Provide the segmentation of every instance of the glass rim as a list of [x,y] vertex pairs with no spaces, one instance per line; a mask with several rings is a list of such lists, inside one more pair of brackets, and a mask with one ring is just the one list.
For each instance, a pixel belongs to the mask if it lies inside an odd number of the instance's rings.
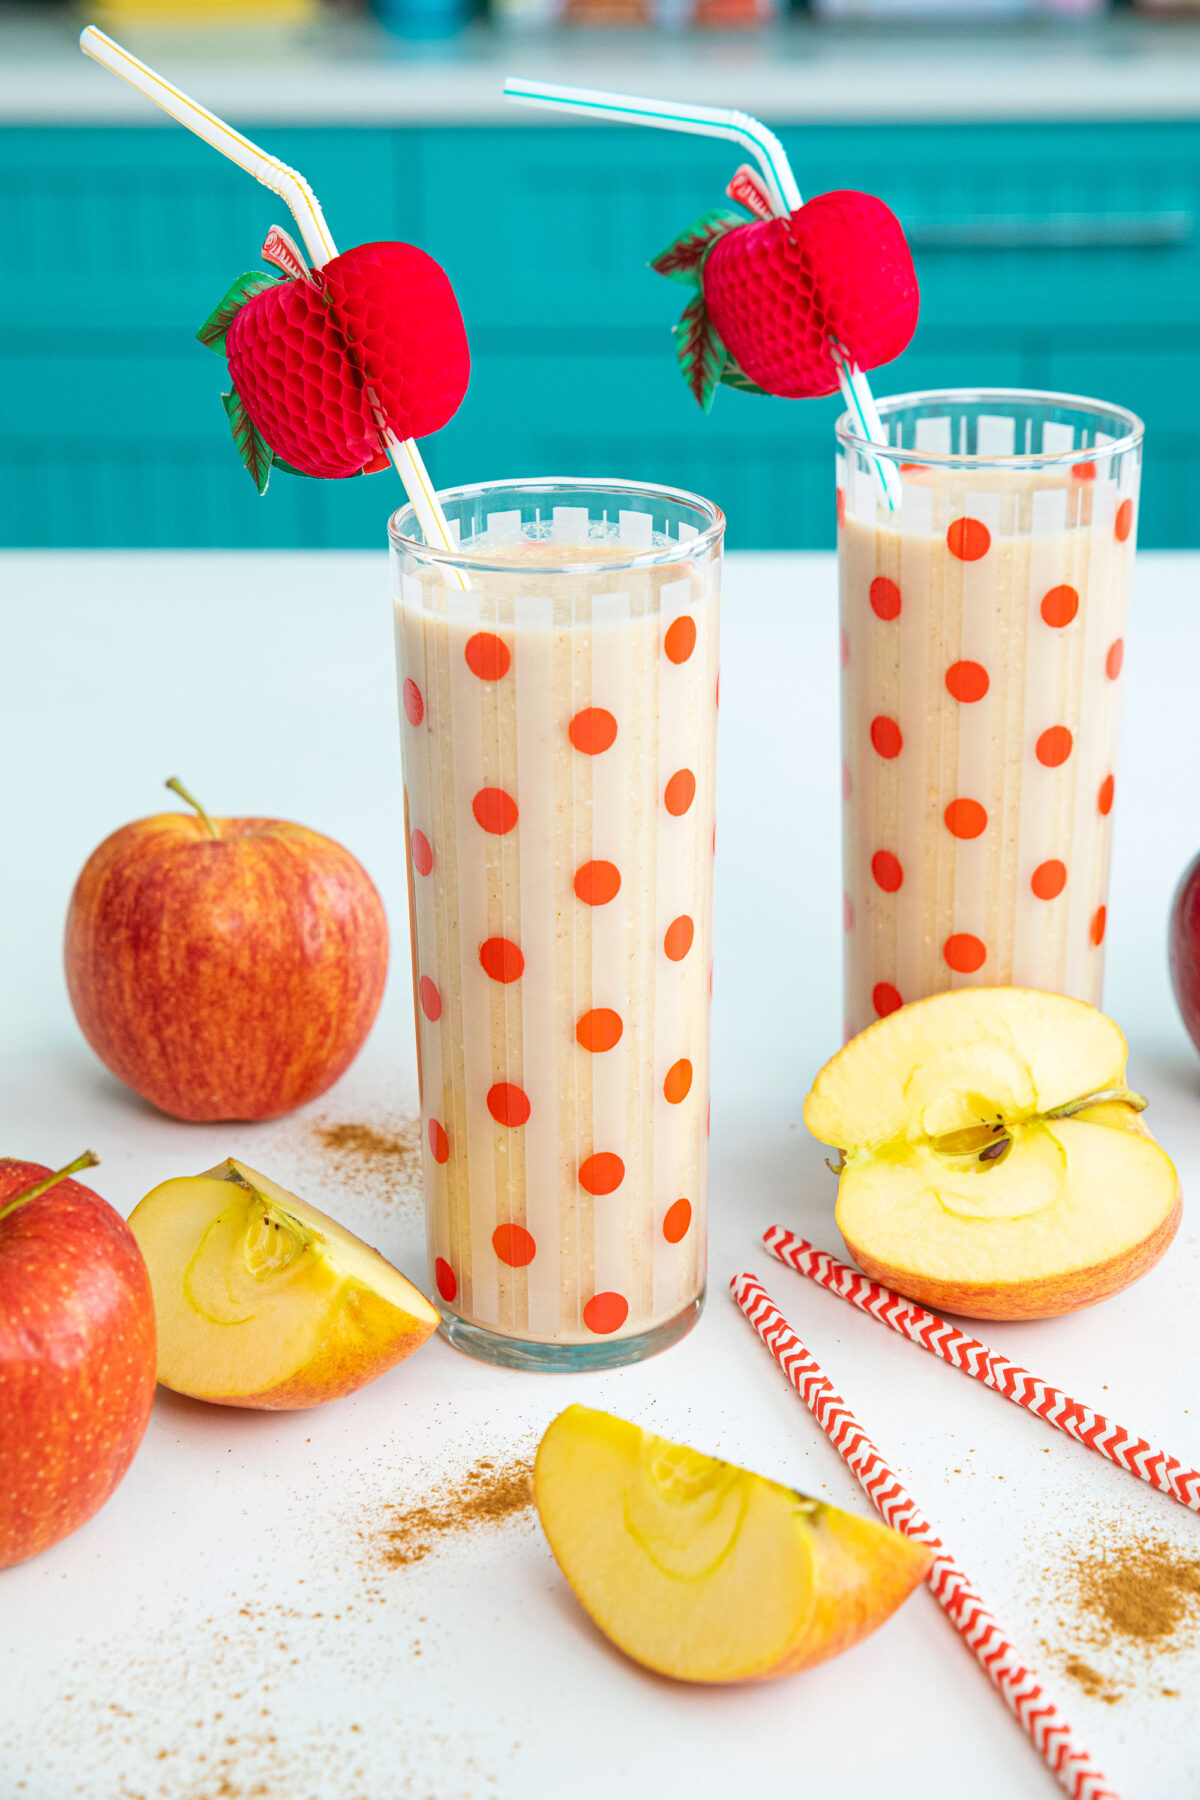
[[872,457],[931,466],[1037,468],[1067,466],[1098,456],[1115,457],[1136,448],[1144,439],[1145,427],[1141,418],[1126,407],[1075,394],[1048,390],[997,387],[931,389],[881,397],[876,403],[882,420],[902,408],[932,402],[953,404],[990,403],[1010,406],[1019,401],[1046,404],[1104,416],[1124,423],[1124,435],[1101,447],[1048,452],[1029,452],[1006,455],[933,451],[878,444],[850,428],[851,412],[841,413],[834,426],[838,444]]
[[[723,535],[727,521],[719,505],[687,490],[613,477],[539,476],[506,478],[437,490],[442,504],[504,490],[524,494],[553,493],[568,497],[573,493],[605,491],[684,504],[709,520],[693,537],[666,546],[637,551],[616,560],[605,559],[602,566],[606,574],[665,565],[706,553]],[[510,559],[498,559],[494,551],[446,550],[414,537],[399,524],[417,525],[416,510],[410,502],[396,509],[387,522],[391,549],[404,551],[429,564],[481,572],[512,574],[519,566]],[[599,565],[594,561],[565,561],[538,564],[538,575],[594,573]]]

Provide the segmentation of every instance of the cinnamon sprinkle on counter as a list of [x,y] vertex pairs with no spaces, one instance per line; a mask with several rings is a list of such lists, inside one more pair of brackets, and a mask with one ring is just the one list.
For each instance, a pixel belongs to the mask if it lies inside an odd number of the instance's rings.
[[464,1474],[424,1503],[413,1506],[392,1504],[382,1508],[381,1523],[371,1531],[370,1540],[380,1561],[388,1568],[403,1568],[423,1560],[447,1538],[503,1524],[533,1507],[532,1480],[533,1458],[512,1459],[499,1465],[488,1457],[481,1457]]
[[1057,1568],[1045,1572],[1059,1606],[1071,1611],[1056,1622],[1072,1648],[1056,1651],[1048,1644],[1064,1673],[1089,1698],[1113,1705],[1132,1687],[1167,1698],[1178,1698],[1180,1689],[1162,1683],[1164,1659],[1200,1646],[1200,1556],[1179,1547],[1157,1532],[1134,1530],[1118,1538],[1100,1531],[1088,1541],[1068,1547]]

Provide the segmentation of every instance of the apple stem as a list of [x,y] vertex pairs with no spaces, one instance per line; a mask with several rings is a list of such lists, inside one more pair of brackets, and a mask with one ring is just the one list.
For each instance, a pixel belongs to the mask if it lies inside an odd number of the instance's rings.
[[1043,1115],[1047,1119],[1059,1119],[1068,1118],[1087,1108],[1104,1103],[1121,1103],[1139,1113],[1147,1109],[1148,1102],[1143,1096],[1125,1088],[1113,1088],[1081,1097]]
[[61,1181],[88,1167],[97,1165],[101,1159],[92,1151],[88,1149],[63,1168],[40,1179],[0,1208],[0,1222],[20,1206],[44,1193]]
[[178,777],[171,777],[165,782],[165,786],[183,798],[196,812],[213,839],[219,839],[220,835],[207,811],[184,786]]

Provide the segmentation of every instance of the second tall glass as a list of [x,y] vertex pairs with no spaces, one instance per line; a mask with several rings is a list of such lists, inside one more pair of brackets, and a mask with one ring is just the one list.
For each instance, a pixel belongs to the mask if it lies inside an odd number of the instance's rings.
[[[856,1032],[906,1002],[962,985],[1020,985],[1100,1002],[1125,629],[1135,538],[1143,425],[1123,409],[1071,396],[996,390],[913,394],[879,402],[890,445],[882,452],[839,423],[838,499],[841,606],[846,987],[846,1030]],[[897,469],[900,505],[889,512],[874,467],[881,454]]]
[[448,1338],[459,1348],[507,1366],[560,1369],[614,1366],[662,1349],[692,1326],[702,1302],[705,1268],[708,1073],[721,513],[707,502],[675,491],[604,482],[530,481],[456,490],[440,496],[462,551],[452,556],[423,544],[409,508],[391,524],[430,1267]]

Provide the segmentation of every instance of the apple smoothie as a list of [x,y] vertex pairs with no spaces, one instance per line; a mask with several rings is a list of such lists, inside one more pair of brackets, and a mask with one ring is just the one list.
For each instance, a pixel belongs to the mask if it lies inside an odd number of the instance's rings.
[[632,1360],[682,1335],[697,1315],[704,1284],[720,517],[700,504],[630,498],[598,507],[595,493],[544,494],[536,508],[494,505],[463,534],[464,590],[437,561],[397,552],[396,617],[429,1251],[432,1277],[451,1341],[488,1358],[527,1366],[581,1367]]
[[[894,514],[885,513],[867,459],[851,447],[839,470],[847,1032],[854,1033],[908,1001],[963,985],[1015,985],[1055,991],[1100,1003],[1122,674],[1140,454],[1140,424],[1101,408],[1098,422],[1046,419],[1043,453],[1011,455],[1023,413],[1010,396],[977,397],[968,415],[976,452],[955,458],[952,454],[953,395],[883,403],[908,415],[893,423],[900,475],[902,502]],[[1088,402],[1053,407],[1056,414],[1086,413]]]

